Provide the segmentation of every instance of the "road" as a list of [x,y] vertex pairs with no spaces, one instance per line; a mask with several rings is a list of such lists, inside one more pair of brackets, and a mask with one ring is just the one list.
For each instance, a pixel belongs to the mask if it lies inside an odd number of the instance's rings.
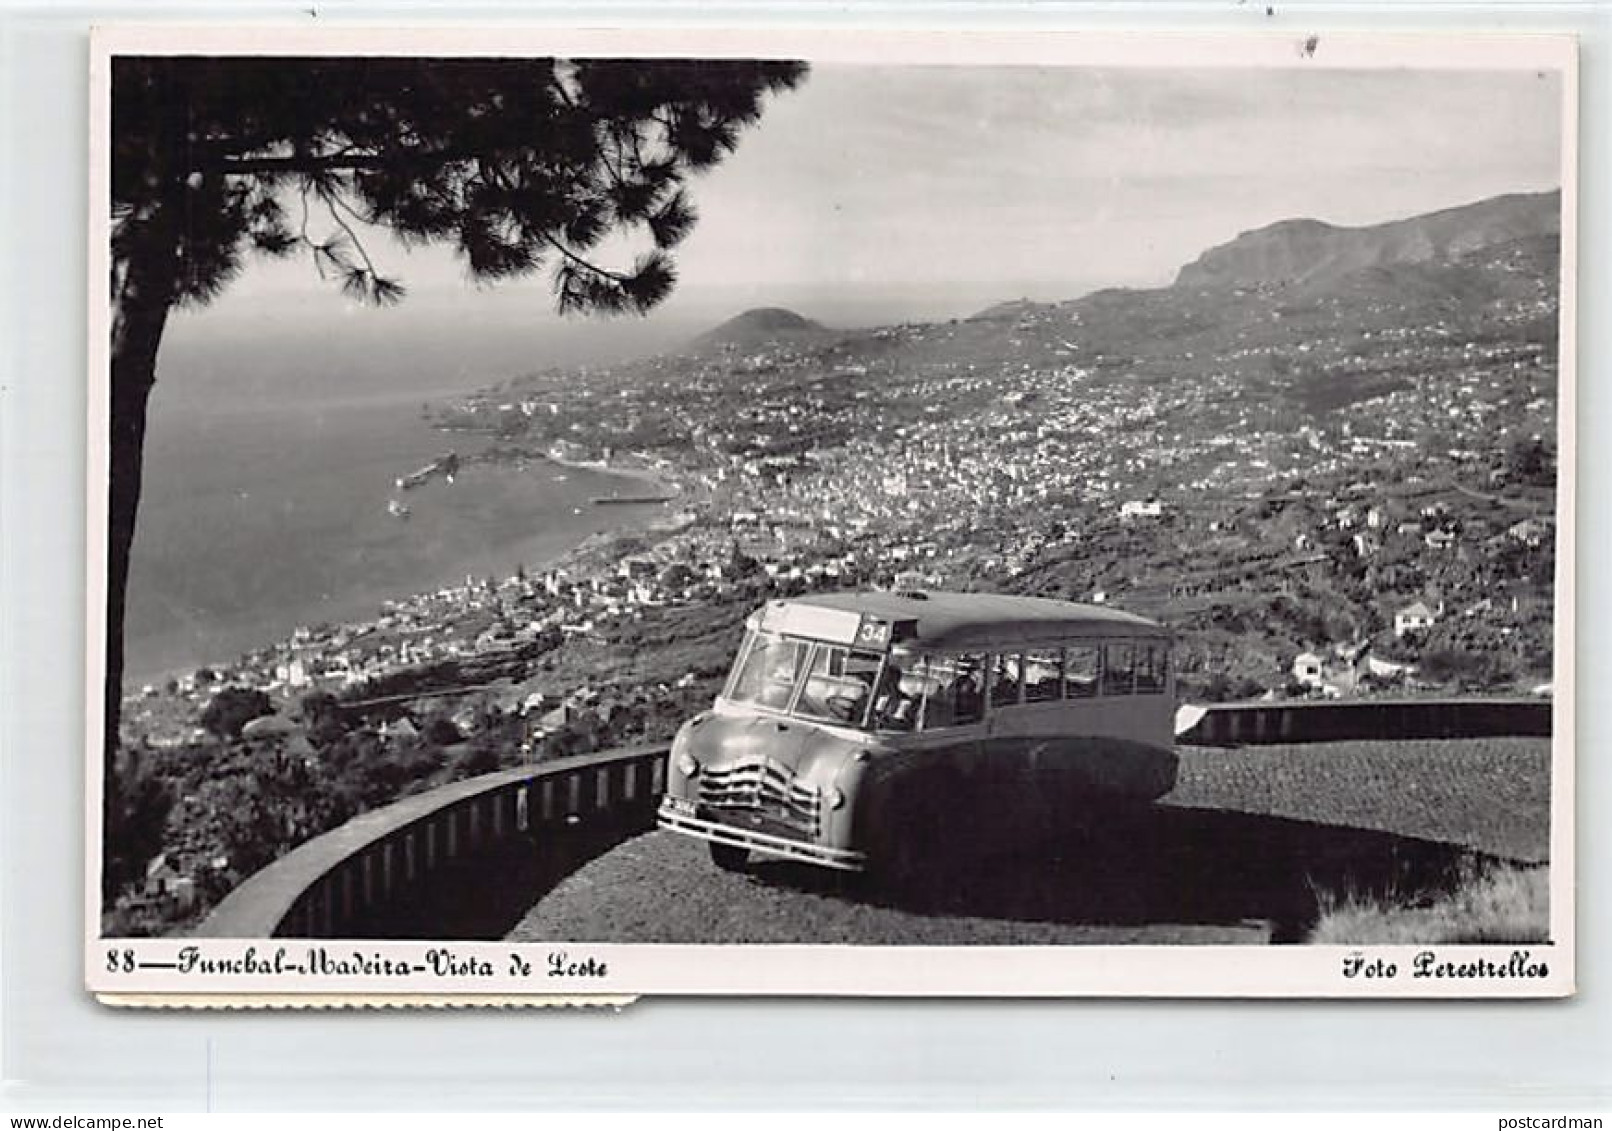
[[722,873],[709,863],[702,843],[662,831],[639,836],[570,875],[527,913],[509,937],[519,941],[984,945],[1151,944],[1183,945],[1301,941],[1323,899],[1346,893],[1391,892],[1400,897],[1442,888],[1474,857],[1541,863],[1548,860],[1550,751],[1547,739],[1485,740],[1319,744],[1235,749],[1184,748],[1178,787],[1145,818],[1023,850],[980,857],[962,835],[919,890],[885,891],[868,881],[780,861],[760,862],[747,876]]

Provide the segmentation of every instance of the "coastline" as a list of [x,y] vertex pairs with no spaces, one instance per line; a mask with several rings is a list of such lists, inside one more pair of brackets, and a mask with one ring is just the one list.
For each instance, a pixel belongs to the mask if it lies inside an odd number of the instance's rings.
[[[125,670],[123,695],[137,694],[144,685],[158,685],[205,667],[234,667],[243,656],[269,651],[285,645],[298,625],[328,624],[357,625],[381,615],[383,603],[409,601],[461,580],[468,574],[491,574],[501,579],[514,573],[488,559],[507,558],[532,573],[562,568],[597,551],[604,542],[620,535],[665,528],[667,506],[682,494],[682,486],[648,470],[583,461],[556,460],[543,453],[541,460],[558,466],[616,479],[638,491],[648,488],[663,497],[654,502],[626,502],[613,506],[591,506],[576,500],[555,502],[555,510],[568,512],[568,522],[585,515],[591,520],[567,532],[562,541],[534,550],[529,543],[495,541],[474,543],[476,549],[430,571],[437,578],[402,585],[358,586],[344,596],[328,600],[329,608],[311,607],[299,612],[281,606],[245,617],[237,627],[224,633],[239,638],[239,642],[213,650],[197,639],[197,651],[147,667],[131,665]],[[167,642],[159,633],[148,638],[147,651],[173,653],[173,636],[189,634],[177,627],[167,630]],[[514,466],[477,462],[482,469],[495,470],[510,480],[517,479]],[[458,490],[475,486],[474,477],[462,475]],[[142,649],[126,648],[132,660]]]
[[668,502],[683,494],[683,487],[680,482],[654,470],[611,463],[603,460],[596,461],[568,459],[545,452],[541,457],[554,465],[575,470],[584,470],[624,478],[651,489],[663,497],[656,502]]

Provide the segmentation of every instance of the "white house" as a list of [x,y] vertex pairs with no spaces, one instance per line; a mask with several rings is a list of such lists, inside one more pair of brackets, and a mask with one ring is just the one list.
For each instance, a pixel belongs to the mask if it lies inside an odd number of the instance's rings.
[[179,873],[173,866],[165,853],[160,853],[150,862],[146,870],[144,891],[147,896],[162,899],[171,899],[180,911],[188,911],[196,902],[196,892],[194,880],[190,877]]
[[275,668],[275,679],[280,683],[292,688],[300,688],[308,686],[311,682],[306,662],[302,656],[298,655],[283,663],[277,664]]
[[1310,652],[1303,652],[1296,657],[1292,666],[1292,675],[1295,680],[1307,686],[1315,687],[1322,685],[1324,665],[1322,657]]
[[1394,613],[1394,629],[1396,637],[1402,637],[1408,632],[1425,630],[1436,623],[1436,615],[1424,602],[1418,601]]
[[1398,678],[1410,670],[1408,665],[1398,663],[1382,659],[1369,654],[1366,658],[1366,667],[1369,674],[1380,679],[1393,679]]
[[1532,519],[1525,519],[1509,527],[1506,532],[1509,537],[1531,548],[1540,546],[1550,536],[1551,530],[1545,523]]

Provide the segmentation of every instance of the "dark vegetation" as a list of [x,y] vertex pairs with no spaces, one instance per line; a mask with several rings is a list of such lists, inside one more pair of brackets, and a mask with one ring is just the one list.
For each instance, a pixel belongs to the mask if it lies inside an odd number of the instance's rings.
[[[122,55],[112,63],[110,437],[103,890],[110,896],[134,878],[139,862],[125,853],[124,821],[137,818],[121,795],[117,746],[123,670],[122,633],[129,558],[140,494],[146,412],[167,317],[175,307],[205,304],[224,290],[253,255],[307,255],[309,266],[352,298],[379,304],[401,301],[405,287],[371,260],[363,235],[386,228],[410,245],[441,243],[453,248],[475,279],[492,282],[538,272],[550,273],[561,312],[614,314],[648,312],[671,292],[677,275],[672,253],[696,223],[686,181],[733,153],[743,130],[759,120],[766,97],[799,84],[805,64],[738,60],[372,59],[156,57]],[[641,245],[630,264],[611,266],[596,254],[619,236]]]
[[245,724],[256,718],[271,714],[273,709],[268,695],[262,690],[228,687],[218,692],[200,716],[200,725],[217,738],[231,740],[239,738]]

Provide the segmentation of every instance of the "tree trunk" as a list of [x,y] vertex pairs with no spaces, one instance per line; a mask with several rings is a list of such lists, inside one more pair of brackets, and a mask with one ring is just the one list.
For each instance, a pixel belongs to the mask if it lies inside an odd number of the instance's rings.
[[149,252],[124,266],[113,281],[110,365],[110,401],[108,483],[103,764],[102,892],[111,896],[143,862],[127,858],[127,799],[121,793],[117,759],[124,662],[124,624],[129,566],[142,482],[142,456],[148,399],[155,380],[157,354],[174,293],[172,244],[158,239],[156,254]]

